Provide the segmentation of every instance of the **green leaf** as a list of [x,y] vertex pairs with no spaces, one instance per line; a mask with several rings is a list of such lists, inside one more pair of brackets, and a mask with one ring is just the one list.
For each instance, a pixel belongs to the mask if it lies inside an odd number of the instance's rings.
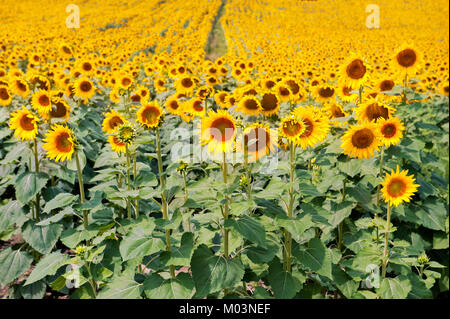
[[9,247],[0,251],[0,286],[4,287],[23,274],[29,269],[33,260],[32,256],[26,252],[18,250],[13,250]]
[[30,285],[20,287],[20,291],[21,293],[25,300],[26,299],[41,299],[45,296],[46,288],[47,286],[45,282],[41,280]]
[[124,261],[139,257],[143,257],[157,252],[165,248],[165,244],[161,239],[157,238],[152,238],[150,233],[146,233],[142,227],[138,226],[129,231],[120,244],[119,250],[123,260]]
[[148,298],[153,299],[186,299],[192,296],[194,287],[194,283],[191,277],[186,273],[179,273],[174,280],[171,278],[166,280],[156,273],[153,273],[148,276],[144,282],[144,292]]
[[[66,168],[72,171],[77,171],[76,159],[76,155],[75,153],[72,157],[72,159],[66,163]],[[80,168],[82,172],[86,164],[86,157],[83,151],[79,150],[80,151],[77,151],[79,159],[80,167]]]
[[36,250],[42,254],[46,254],[50,252],[58,240],[63,230],[63,226],[59,224],[52,224],[45,226],[37,226],[34,221],[31,220],[24,224],[22,231],[22,235],[25,241],[32,247]]
[[72,207],[67,207],[60,212],[48,218],[37,223],[36,222],[36,226],[46,226],[51,224],[56,223],[63,219],[66,216],[70,216],[74,214],[74,211]]
[[340,171],[351,177],[353,177],[360,173],[361,171],[362,164],[363,164],[361,160],[357,159],[349,159],[351,160],[346,160],[343,162],[339,162],[338,165],[337,165]]
[[[182,235],[181,242],[181,246],[172,246],[170,252],[165,252],[161,255],[161,259],[165,261],[163,262],[168,265],[181,266],[186,266],[190,265],[190,262],[193,251],[194,243],[194,234],[187,232]],[[163,257],[163,254],[165,254],[167,257]]]
[[43,211],[45,213],[49,213],[54,209],[63,207],[67,206],[77,199],[79,195],[73,195],[69,193],[60,193],[54,198],[48,202],[46,204]]
[[69,228],[71,229],[66,229],[61,235],[61,242],[66,246],[72,249],[74,249],[80,242],[84,240],[88,240],[95,236],[97,233],[97,231],[89,230],[83,230],[85,229],[79,230],[80,229]]
[[48,175],[44,173],[40,172],[39,173],[27,171],[18,176],[15,186],[16,192],[16,197],[21,203],[26,204],[35,197],[38,192],[46,185],[48,179]]
[[99,293],[97,296],[97,299],[141,299],[142,287],[143,285],[138,283],[135,281],[127,277],[118,276],[103,289]]
[[295,293],[301,289],[301,284],[299,280],[290,273],[283,270],[282,266],[278,258],[277,258],[269,264],[269,270],[268,279],[273,291],[276,298],[287,299],[293,298],[297,294]]
[[332,265],[330,253],[329,251],[319,238],[312,238],[309,242],[306,248],[300,249],[299,247],[293,250],[293,255],[297,260],[301,264],[308,269],[326,277],[332,279]]
[[229,227],[241,235],[245,239],[247,239],[261,246],[265,246],[266,242],[265,237],[265,229],[263,225],[256,219],[245,215],[238,218],[227,219],[225,222],[225,227]]
[[402,275],[394,278],[385,278],[381,281],[380,288],[376,292],[384,299],[405,299],[408,295],[411,290],[412,286],[410,282],[406,276]]
[[25,217],[25,213],[22,207],[24,205],[19,202],[20,201],[15,200],[8,202],[5,206],[1,207],[0,220],[0,233],[8,229],[8,228],[16,223],[18,224],[20,219],[24,217]]
[[293,218],[289,218],[284,215],[280,215],[276,216],[275,221],[279,226],[286,229],[292,236],[292,238],[298,242],[300,242],[303,235],[306,230],[314,226],[314,224],[312,220],[312,216],[309,214],[304,214],[300,216],[298,215]]
[[428,289],[427,288],[425,282],[418,275],[414,273],[410,273],[408,276],[409,281],[411,285],[411,289],[408,294],[408,299],[428,299],[433,298],[432,292]]
[[338,266],[337,265],[333,265],[332,271],[333,277],[333,281],[336,285],[336,286],[339,290],[346,298],[350,298],[354,295],[358,288],[359,283],[355,281]]
[[364,247],[359,250],[355,257],[346,259],[341,262],[341,266],[346,267],[346,272],[355,280],[363,280],[368,278],[371,273],[371,268],[368,266],[372,265],[379,266],[381,261],[382,255],[382,251],[376,246],[369,245]]
[[202,244],[195,251],[191,260],[191,266],[192,274],[196,289],[195,297],[200,298],[206,297],[209,294],[219,291],[225,288],[231,289],[241,281],[244,275],[244,268],[240,260],[234,258],[232,259],[227,259],[222,256],[215,256],[207,246]]
[[423,226],[430,229],[437,230],[445,231],[445,222],[448,215],[448,211],[443,202],[435,198],[428,198],[424,203],[421,209],[417,210],[416,214],[420,221]]
[[45,256],[40,260],[27,279],[24,285],[29,285],[40,280],[48,275],[54,275],[59,268],[64,265],[69,258],[69,255],[63,254],[58,250],[48,255]]
[[355,205],[354,203],[347,201],[346,201],[338,203],[334,202],[330,202],[329,209],[329,210],[332,214],[331,219],[330,217],[329,222],[333,227],[337,227],[345,218],[349,217]]

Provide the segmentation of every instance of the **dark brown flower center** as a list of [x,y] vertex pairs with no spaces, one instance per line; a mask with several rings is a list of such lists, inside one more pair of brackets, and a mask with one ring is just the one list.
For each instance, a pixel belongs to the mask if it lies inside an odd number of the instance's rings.
[[111,129],[113,129],[118,126],[122,124],[123,124],[123,120],[118,116],[113,116],[109,121],[109,125]]
[[360,79],[364,76],[366,72],[366,68],[362,60],[358,59],[355,59],[347,66],[346,71],[347,75],[351,78],[356,80]]
[[364,128],[359,130],[354,133],[351,140],[353,146],[359,149],[364,149],[370,146],[373,142],[375,138],[374,134],[371,130],[367,128]]
[[406,68],[414,65],[417,59],[417,56],[415,51],[411,49],[407,48],[409,49],[405,49],[399,52],[396,57],[397,61],[401,66]]
[[375,121],[379,118],[381,118],[388,119],[389,115],[389,112],[387,108],[383,106],[376,103],[374,103],[367,106],[365,113],[369,121],[375,120]]
[[56,147],[59,151],[64,152],[69,152],[72,148],[72,142],[69,141],[70,135],[67,133],[64,132],[57,136],[55,141],[56,143]]
[[333,88],[327,87],[325,88],[320,88],[318,93],[319,93],[320,96],[324,98],[328,98],[333,96],[335,91],[334,90]]
[[384,125],[381,130],[381,131],[385,138],[389,138],[393,137],[396,133],[397,130],[395,125],[391,123]]
[[61,102],[54,103],[54,107],[55,106],[50,112],[50,116],[53,118],[61,118],[66,116],[67,112],[66,106]]
[[41,106],[48,106],[50,104],[50,100],[48,96],[46,95],[40,95],[38,101]]
[[81,82],[80,86],[80,90],[83,92],[89,92],[92,88],[92,87],[91,83],[87,81],[82,81],[84,82]]
[[257,110],[259,106],[258,105],[256,101],[252,99],[246,99],[244,103],[244,107],[249,110]]
[[189,78],[183,78],[181,81],[181,85],[185,88],[189,88],[193,86],[193,81]]
[[23,115],[20,120],[20,125],[23,130],[30,131],[34,130],[35,128],[34,122],[31,116],[25,115]]
[[298,93],[300,89],[299,85],[293,80],[290,80],[286,81],[286,84],[290,87],[292,92],[294,95]]
[[261,105],[264,111],[271,111],[277,108],[278,104],[278,99],[276,95],[272,93],[265,93],[262,98],[261,103]]
[[394,81],[390,80],[383,80],[380,84],[380,90],[383,91],[389,91],[393,88],[395,84]]
[[235,127],[233,122],[231,120],[222,117],[215,120],[211,123],[211,137],[212,137],[217,141],[225,142],[229,140],[233,137],[235,131]]
[[8,100],[10,97],[10,96],[7,89],[3,87],[0,87],[0,99],[4,100]]

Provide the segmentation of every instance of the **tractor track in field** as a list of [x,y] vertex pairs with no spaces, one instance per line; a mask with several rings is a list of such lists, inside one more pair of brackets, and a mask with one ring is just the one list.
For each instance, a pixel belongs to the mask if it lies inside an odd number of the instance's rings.
[[223,29],[220,22],[220,19],[223,14],[225,10],[226,0],[222,0],[222,2],[218,9],[213,21],[208,37],[205,47],[205,59],[214,61],[220,56],[226,53],[227,49],[224,33]]

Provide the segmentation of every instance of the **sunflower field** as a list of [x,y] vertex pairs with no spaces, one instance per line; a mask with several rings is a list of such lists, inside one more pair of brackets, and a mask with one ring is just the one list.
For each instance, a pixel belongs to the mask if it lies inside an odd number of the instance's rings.
[[152,0],[118,1],[0,0],[0,298],[11,299],[203,299],[241,298],[248,299],[436,299],[449,297],[449,5],[448,1],[401,1],[315,0]]

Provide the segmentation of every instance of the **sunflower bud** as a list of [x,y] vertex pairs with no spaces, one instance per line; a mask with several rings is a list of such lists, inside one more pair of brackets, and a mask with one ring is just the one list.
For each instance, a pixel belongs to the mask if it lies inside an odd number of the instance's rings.
[[425,252],[423,252],[419,257],[418,255],[417,262],[421,265],[425,265],[429,263],[429,259]]
[[179,166],[177,167],[177,171],[178,173],[182,173],[184,170],[185,172],[188,166],[188,164],[182,161],[181,161]]
[[131,144],[137,136],[137,132],[136,128],[132,126],[133,125],[129,123],[125,123],[121,125],[120,125],[117,132],[117,136],[119,140],[120,141],[124,143]]

